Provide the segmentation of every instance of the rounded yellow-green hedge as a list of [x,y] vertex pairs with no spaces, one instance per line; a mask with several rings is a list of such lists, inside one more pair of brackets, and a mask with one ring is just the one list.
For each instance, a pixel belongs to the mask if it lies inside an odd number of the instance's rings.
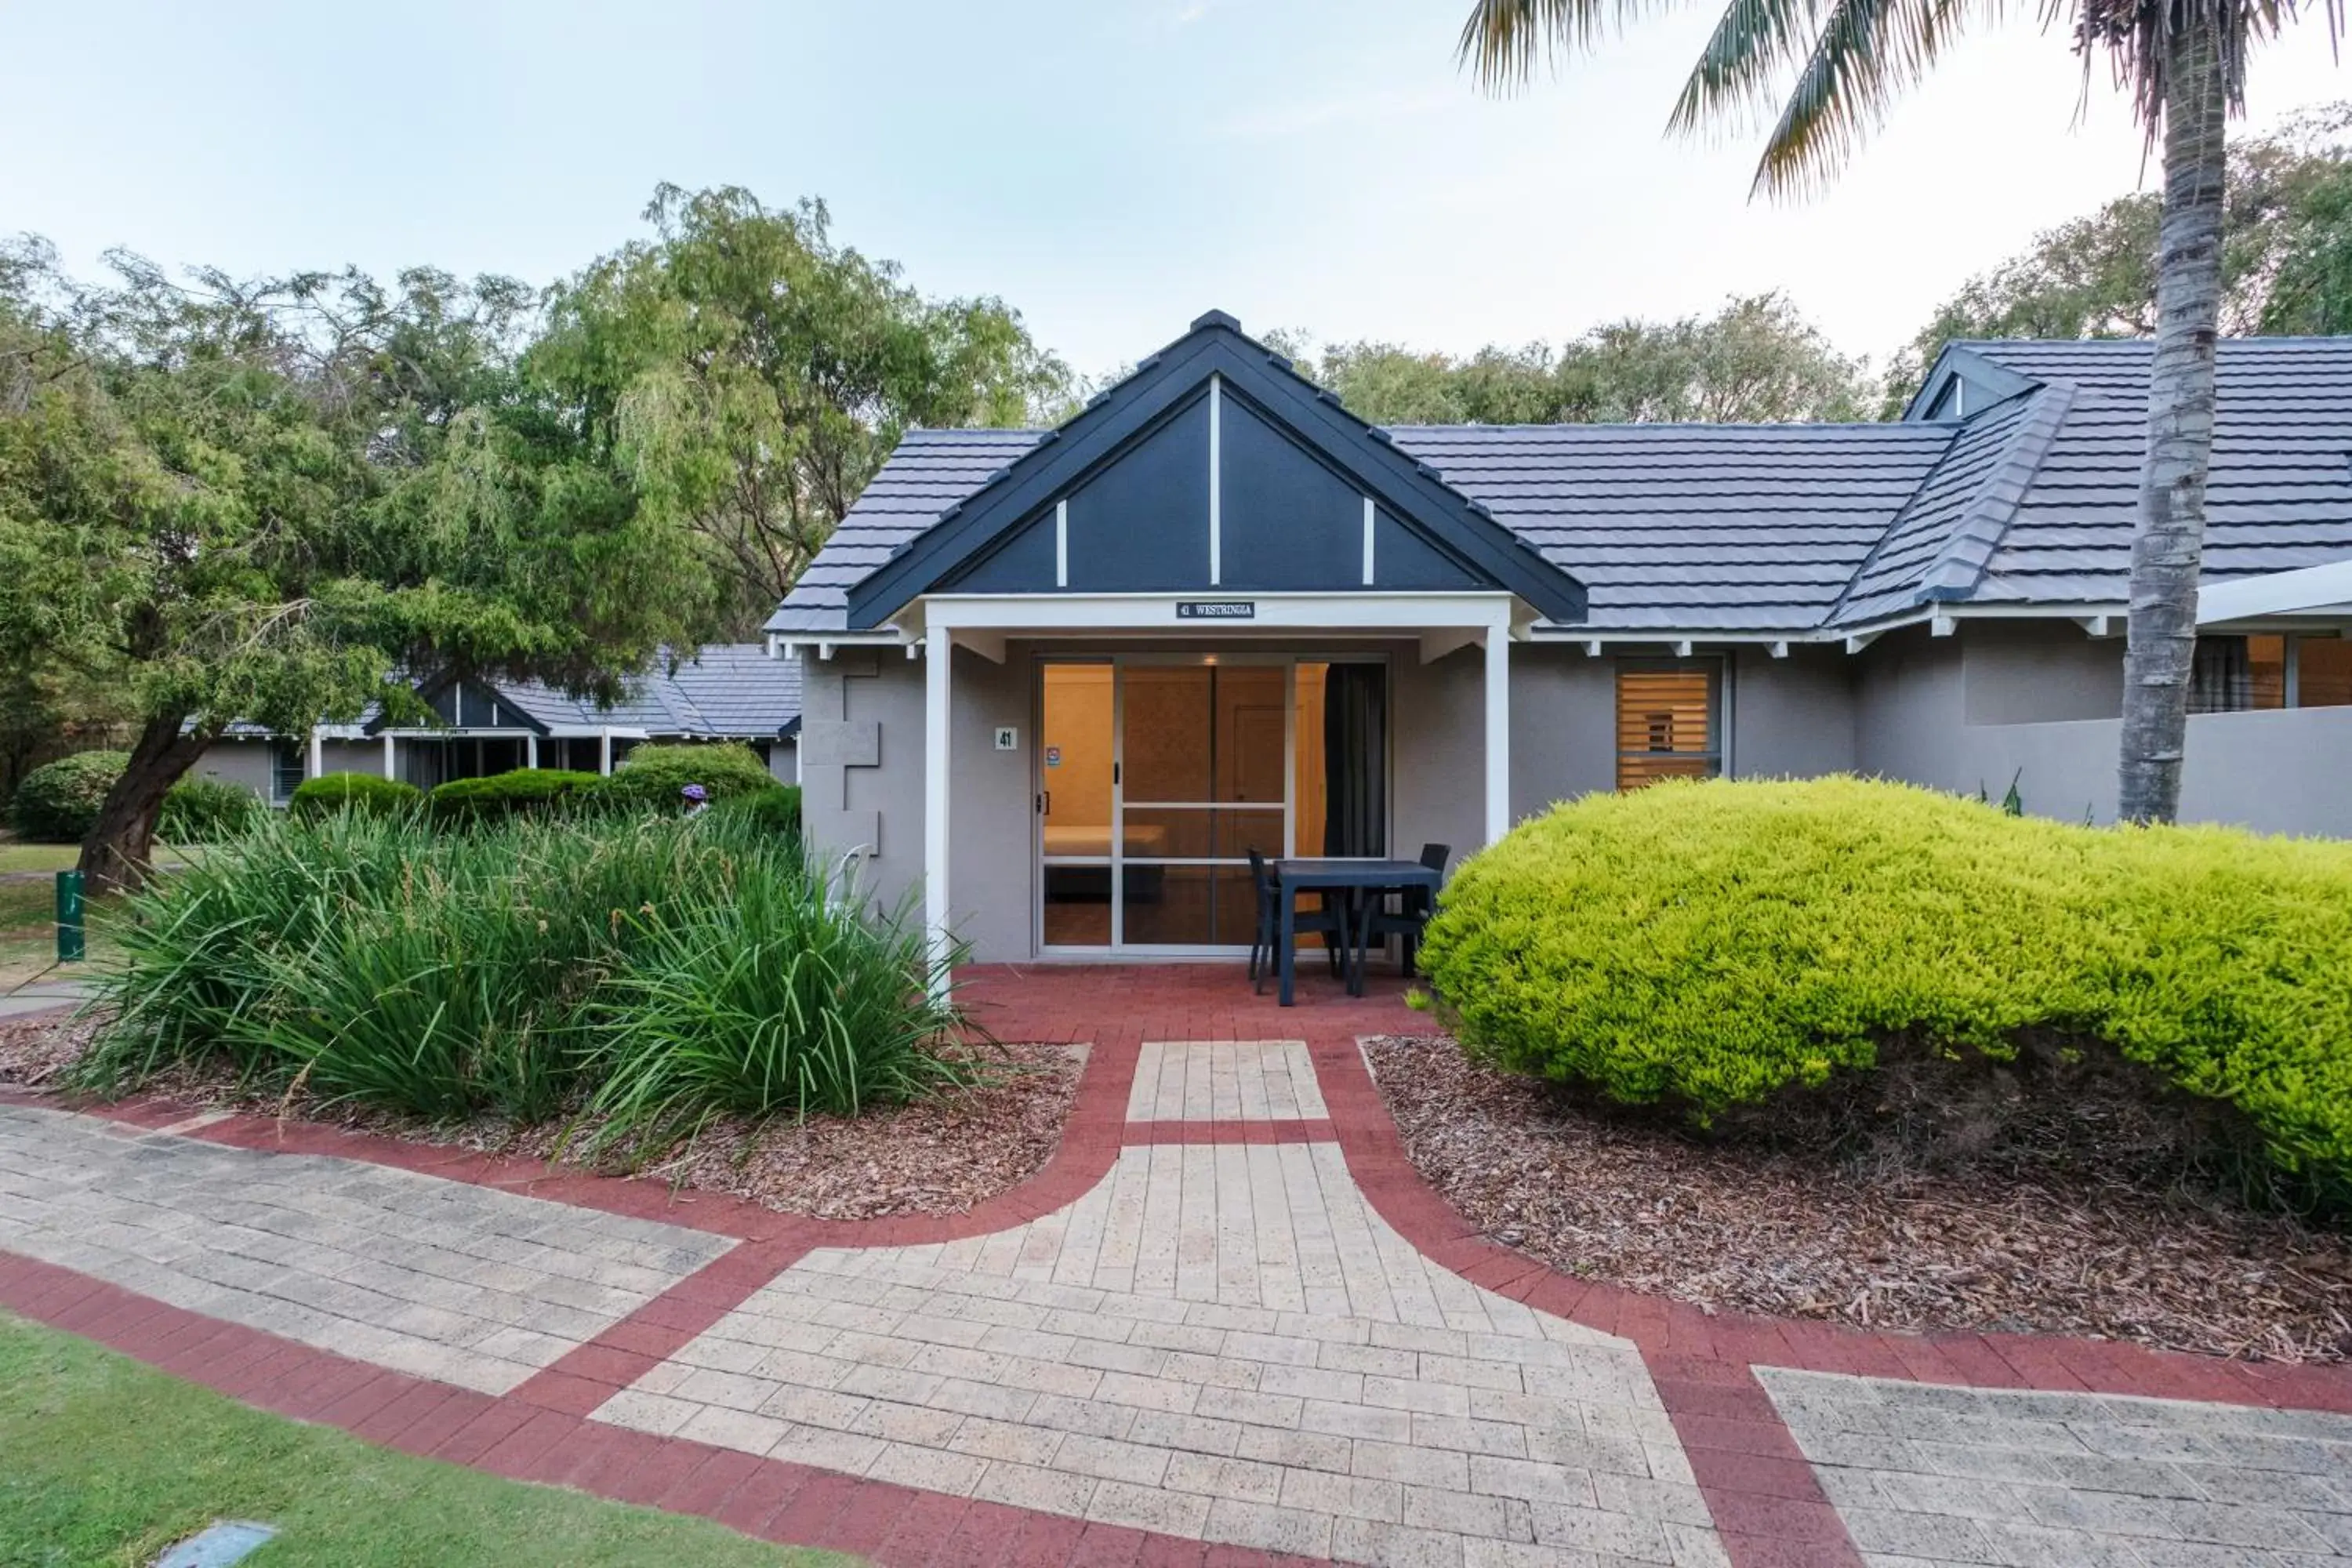
[[2236,1105],[2261,1131],[2282,1165],[2334,1181],[2352,1176],[2352,845],[2211,827],[2096,828],[2007,814],[1975,801],[1899,784],[1832,778],[1801,782],[1675,783],[1559,805],[1467,862],[1447,889],[1423,952],[1423,971],[1466,1046],[1508,1069],[1587,1086],[1624,1102],[1679,1105],[1701,1119],[1844,1070],[1871,1068],[1888,1040],[2005,1058],[2029,1030],[2106,1043],[2188,1091]]

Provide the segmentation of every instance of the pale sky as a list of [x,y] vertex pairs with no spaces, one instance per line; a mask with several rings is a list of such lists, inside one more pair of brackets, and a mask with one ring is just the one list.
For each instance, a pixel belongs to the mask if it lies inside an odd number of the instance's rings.
[[[1333,342],[1371,337],[1448,351],[1566,337],[1606,319],[1706,312],[1732,294],[1783,289],[1847,351],[1884,359],[1967,277],[2142,179],[2139,138],[2104,84],[2076,126],[2080,65],[2025,14],[1958,48],[1825,198],[1778,208],[1748,201],[1753,135],[1709,147],[1662,139],[1665,110],[1717,7],[1676,13],[1507,101],[1481,96],[1453,61],[1465,0],[1044,0],[1032,5],[542,4],[405,0],[401,5],[15,4],[0,7],[0,230],[46,234],[79,270],[117,244],[170,264],[210,262],[245,272],[355,264],[383,274],[413,262],[549,281],[644,231],[638,216],[656,183],[746,184],[772,204],[822,195],[844,241],[899,262],[926,293],[1000,295],[1080,372],[1094,374],[1163,344],[1206,308]],[[2352,91],[2321,24],[2305,22],[2254,61],[2248,126]]]

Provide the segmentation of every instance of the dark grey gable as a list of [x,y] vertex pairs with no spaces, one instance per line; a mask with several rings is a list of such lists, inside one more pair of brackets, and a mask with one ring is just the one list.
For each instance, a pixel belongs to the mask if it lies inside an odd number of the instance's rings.
[[1985,356],[1968,344],[1957,342],[1945,344],[1923,378],[1922,385],[1906,405],[1901,418],[1907,422],[1967,419],[2043,384]]
[[989,482],[850,590],[849,626],[861,630],[879,624],[912,598],[932,592],[1008,594],[1507,590],[1558,622],[1582,618],[1582,587],[1423,467],[1297,375],[1221,313],[1211,312],[1179,341]]
[[[461,681],[446,679],[420,690],[419,694],[442,721],[454,729],[528,731],[545,735],[549,728],[488,683],[471,680]],[[367,732],[373,733],[385,727],[385,720],[380,715],[368,722]]]

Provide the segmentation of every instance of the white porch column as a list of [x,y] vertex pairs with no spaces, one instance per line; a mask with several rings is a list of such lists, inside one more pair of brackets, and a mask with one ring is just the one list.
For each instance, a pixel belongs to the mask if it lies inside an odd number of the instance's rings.
[[539,744],[538,738],[535,734],[526,735],[526,768],[534,770],[539,767]]
[[952,635],[946,627],[933,626],[926,635],[923,646],[926,668],[924,887],[926,925],[931,948],[933,988],[936,994],[947,984],[950,941],[950,689]]
[[610,727],[600,730],[599,773],[609,777],[613,770],[613,735]]
[[1486,843],[1492,844],[1505,836],[1510,826],[1510,797],[1508,654],[1510,640],[1508,626],[1489,626],[1485,637],[1485,797]]
[[391,732],[385,732],[382,737],[383,760],[382,764],[383,776],[388,781],[396,777],[395,738]]
[[306,777],[314,778],[321,776],[323,773],[323,727],[314,725],[310,732]]

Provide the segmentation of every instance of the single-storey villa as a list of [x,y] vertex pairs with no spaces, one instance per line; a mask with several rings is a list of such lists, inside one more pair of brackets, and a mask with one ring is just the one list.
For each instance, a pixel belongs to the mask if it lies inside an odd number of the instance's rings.
[[798,666],[774,658],[766,644],[707,644],[673,668],[667,657],[656,659],[618,704],[607,709],[535,681],[442,680],[421,689],[442,725],[393,728],[373,711],[352,724],[319,726],[306,737],[279,736],[258,725],[235,723],[203,756],[193,772],[247,786],[274,805],[284,805],[305,778],[335,772],[370,773],[430,788],[440,783],[531,767],[607,773],[639,742],[740,741],[759,753],[780,781],[796,782],[801,679]]
[[[1465,855],[1557,799],[1674,776],[1870,773],[1999,797],[2014,782],[2028,809],[2076,819],[2113,816],[2126,591],[2150,350],[2145,342],[1972,342],[1948,346],[1901,421],[1877,425],[1370,427],[1216,311],[1057,429],[911,431],[767,626],[772,646],[805,673],[801,763],[807,832],[829,859],[857,858],[885,898],[920,886],[933,931],[954,930],[985,960],[1239,952],[1254,918],[1247,854],[1409,855],[1433,841]],[[2278,831],[2352,835],[2352,339],[2224,342],[2204,599],[2184,813]]]

